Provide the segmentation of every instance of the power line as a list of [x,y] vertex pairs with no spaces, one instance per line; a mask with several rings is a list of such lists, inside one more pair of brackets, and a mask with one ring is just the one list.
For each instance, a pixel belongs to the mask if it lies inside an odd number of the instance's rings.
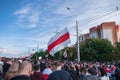
[[[86,23],[95,22],[100,19],[106,16],[108,16],[108,15],[113,13],[119,10],[117,6],[116,9],[105,13],[100,15],[97,15],[92,18],[89,18],[79,23],[79,25],[82,25]],[[82,29],[84,29],[83,27]]]
[[[89,25],[85,25],[88,26],[87,28],[92,26],[97,22],[103,21],[103,19],[98,19],[100,20],[93,21],[93,23]],[[110,18],[114,17],[118,15],[120,15],[120,14],[116,14],[112,16],[107,17],[109,16],[105,16],[108,18],[110,17]],[[82,29],[86,29],[84,28],[86,27],[82,28]],[[104,17],[104,19],[105,19],[105,18]]]
[[85,19],[78,24],[83,24],[87,22],[94,21],[97,19],[98,19],[105,16],[115,12],[116,10],[117,12],[116,8],[115,10],[112,10],[104,12],[104,15],[103,13],[92,17],[93,18],[89,18]]

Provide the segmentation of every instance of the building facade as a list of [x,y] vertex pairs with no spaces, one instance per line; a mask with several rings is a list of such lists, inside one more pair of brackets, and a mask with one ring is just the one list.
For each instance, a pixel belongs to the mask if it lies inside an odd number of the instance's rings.
[[114,45],[116,42],[120,42],[120,27],[118,24],[117,26],[115,22],[105,22],[97,26],[93,27],[89,29],[89,34],[88,32],[86,37],[86,34],[82,34],[80,37],[80,41],[83,41],[88,38],[94,38],[107,39]]

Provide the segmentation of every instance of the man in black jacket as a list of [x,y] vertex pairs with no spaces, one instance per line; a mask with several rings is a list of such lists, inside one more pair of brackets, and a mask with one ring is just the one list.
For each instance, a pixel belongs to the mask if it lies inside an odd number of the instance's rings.
[[73,80],[69,72],[66,71],[61,69],[62,65],[60,61],[56,61],[58,62],[54,62],[56,63],[54,64],[56,68],[56,71],[50,74],[48,78],[48,80]]

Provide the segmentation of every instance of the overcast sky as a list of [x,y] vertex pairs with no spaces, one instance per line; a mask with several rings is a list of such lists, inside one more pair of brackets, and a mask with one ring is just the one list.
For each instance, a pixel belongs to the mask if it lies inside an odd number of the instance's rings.
[[[55,35],[55,32],[59,32],[60,31],[65,27],[67,27],[71,35],[71,45],[74,44],[75,44],[76,40],[75,23],[76,19],[78,21],[79,29],[79,35],[81,34],[88,33],[90,27],[96,26],[102,23],[103,22],[107,22],[114,21],[117,23],[115,24],[120,24],[120,11],[116,9],[116,7],[117,5],[119,10],[120,8],[120,1],[118,0],[0,0],[0,54],[6,53],[9,54],[19,54],[24,55],[22,54],[27,54],[30,49],[30,51],[33,49],[37,49],[37,48],[39,44],[39,49],[47,49],[47,44],[51,37]],[[66,9],[69,7],[70,10]]]

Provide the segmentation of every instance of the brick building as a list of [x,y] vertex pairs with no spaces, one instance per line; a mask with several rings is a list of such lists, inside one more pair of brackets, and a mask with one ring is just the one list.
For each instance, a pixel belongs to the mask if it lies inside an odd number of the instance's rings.
[[80,35],[80,41],[83,41],[87,38],[94,38],[107,39],[110,41],[112,41],[110,42],[114,45],[116,42],[120,42],[120,27],[118,24],[117,26],[115,22],[105,22],[97,26],[93,27],[89,29],[89,33]]

